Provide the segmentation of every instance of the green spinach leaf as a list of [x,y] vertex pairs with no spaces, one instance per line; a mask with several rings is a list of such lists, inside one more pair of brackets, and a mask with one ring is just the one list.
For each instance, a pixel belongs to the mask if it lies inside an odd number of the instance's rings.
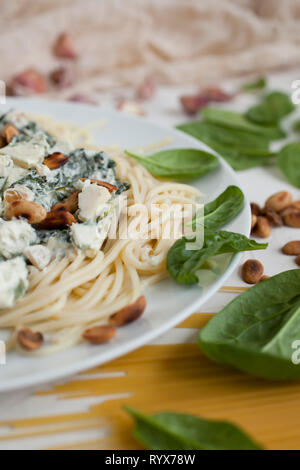
[[299,133],[300,133],[300,119],[297,119],[293,124],[293,128],[292,128],[294,132]]
[[159,177],[177,179],[190,179],[199,177],[216,168],[219,164],[218,158],[214,155],[200,150],[192,149],[170,149],[155,153],[146,157],[140,156],[128,151],[125,152],[141,164],[152,174]]
[[251,121],[245,116],[243,114],[218,108],[209,107],[203,110],[202,113],[204,120],[227,128],[243,130],[257,135],[263,136],[269,140],[278,139],[285,137],[285,133],[278,125],[268,126],[262,126],[255,123]]
[[300,379],[300,365],[292,362],[292,358],[295,351],[295,341],[299,341],[300,335],[300,269],[283,272],[256,285],[237,297],[215,316],[209,322],[200,332],[199,343],[200,347],[208,357],[217,362],[233,366],[250,374],[268,379]]
[[189,240],[184,237],[176,241],[167,253],[167,269],[171,277],[181,284],[196,284],[198,281],[197,271],[202,268],[205,262],[210,258],[217,255],[225,253],[238,253],[236,252],[264,249],[269,245],[265,243],[261,244],[253,240],[249,239],[245,236],[234,232],[221,231],[215,232],[205,228],[204,237],[204,243],[202,248],[193,250],[186,248],[186,243],[195,242],[196,237]]
[[254,134],[243,130],[227,128],[211,123],[203,121],[195,121],[177,126],[177,128],[190,135],[207,144],[217,152],[237,171],[246,169],[270,163],[271,159],[275,154],[269,151],[269,140],[266,136]]
[[125,410],[136,420],[136,427],[134,431],[135,438],[142,443],[147,449],[160,450],[261,450],[263,449],[239,428],[228,422],[208,420],[199,418],[192,415],[170,412],[164,412],[152,415],[146,415],[130,407],[125,407]]
[[177,128],[203,141],[211,146],[215,143],[223,146],[229,150],[232,149],[244,152],[246,148],[252,150],[254,149],[266,152],[269,150],[269,138],[264,135],[260,135],[241,129],[226,127],[206,121],[193,121],[177,126]]
[[292,142],[283,147],[280,151],[277,156],[277,162],[281,170],[284,174],[290,183],[294,185],[295,187],[300,188],[300,142]]
[[251,82],[244,83],[241,88],[242,91],[250,92],[255,91],[261,90],[265,88],[267,84],[267,81],[265,77],[260,77],[255,80]]
[[240,188],[236,186],[230,186],[214,200],[208,203],[204,207],[204,220],[201,213],[198,213],[193,220],[193,228],[199,225],[204,225],[205,228],[213,230],[218,230],[229,222],[238,215],[239,212],[243,209],[244,203],[244,195]]
[[288,94],[278,91],[273,91],[265,96],[261,104],[256,105],[249,108],[246,114],[247,118],[253,122],[265,126],[273,126],[278,124],[281,119],[292,112],[295,108],[295,106],[292,102]]

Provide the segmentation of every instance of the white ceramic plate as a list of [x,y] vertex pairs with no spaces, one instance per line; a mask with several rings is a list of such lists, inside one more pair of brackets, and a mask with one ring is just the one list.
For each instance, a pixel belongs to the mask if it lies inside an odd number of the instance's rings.
[[[104,363],[131,351],[152,340],[180,322],[199,309],[224,283],[238,263],[240,255],[236,255],[223,275],[213,285],[203,290],[196,286],[186,287],[177,284],[171,280],[166,280],[152,287],[146,292],[147,308],[142,318],[132,324],[119,329],[115,338],[107,345],[94,346],[84,343],[56,355],[42,358],[30,358],[21,356],[13,352],[7,355],[6,365],[0,366],[0,391],[5,391],[23,388],[61,378]],[[7,104],[0,107],[0,113],[12,107],[32,113],[48,114],[58,119],[80,124],[85,124],[103,118],[108,118],[107,125],[101,128],[95,136],[95,141],[101,145],[118,144],[123,148],[127,148],[154,143],[169,136],[173,138],[171,147],[190,147],[208,150],[207,146],[177,130],[160,126],[141,118],[130,117],[124,114],[87,105],[41,100],[16,98],[8,100]],[[206,196],[207,201],[213,199],[229,185],[239,185],[238,177],[222,158],[218,169],[191,183],[199,188]],[[233,222],[229,224],[228,229],[247,235],[250,229],[250,213],[249,204],[245,204],[245,208]]]

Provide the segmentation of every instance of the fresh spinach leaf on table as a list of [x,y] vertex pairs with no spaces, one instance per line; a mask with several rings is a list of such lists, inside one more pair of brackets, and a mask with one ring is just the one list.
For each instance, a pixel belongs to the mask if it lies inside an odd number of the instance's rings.
[[199,418],[195,416],[181,413],[167,412],[158,413],[153,415],[146,415],[130,407],[125,406],[125,410],[135,419],[136,427],[134,431],[134,435],[147,449],[156,450],[262,450],[262,447],[251,439],[246,433],[236,426],[228,422],[209,420]]
[[274,155],[269,149],[270,140],[264,135],[259,135],[243,130],[221,126],[216,124],[204,121],[195,121],[177,126],[177,128],[207,144],[220,154],[235,170],[243,170],[260,165],[265,165],[269,163]]
[[277,161],[278,165],[290,183],[296,187],[300,189],[300,142],[292,142],[283,147],[279,152],[277,156]]
[[250,374],[268,379],[300,379],[300,365],[292,363],[292,356],[295,351],[295,341],[300,339],[300,268],[281,273],[258,284],[238,296],[208,322],[206,326],[200,331],[199,342],[200,347],[209,358],[219,363],[230,365]]
[[292,112],[295,108],[295,106],[292,102],[288,94],[278,91],[272,91],[264,97],[263,101],[260,104],[250,107],[246,113],[246,117],[253,122],[264,126],[277,125],[281,119]]
[[265,77],[260,77],[255,80],[251,82],[244,83],[241,88],[242,91],[250,92],[254,91],[253,92],[264,89],[266,87],[267,83],[267,81]]
[[196,178],[205,174],[218,167],[219,163],[218,158],[214,155],[204,151],[195,149],[170,149],[158,152],[148,156],[141,156],[126,150],[126,154],[132,157],[145,167],[149,172],[155,176],[176,179],[189,179]]
[[181,284],[194,284],[198,283],[197,271],[202,268],[206,261],[212,257],[218,255],[225,253],[237,253],[243,251],[247,251],[264,249],[269,245],[265,243],[257,243],[256,241],[249,239],[245,236],[234,232],[221,231],[215,232],[206,228],[204,231],[204,240],[203,247],[195,250],[187,249],[186,246],[187,243],[195,242],[196,238],[188,239],[184,237],[176,241],[173,246],[169,249],[167,256],[167,269],[171,277]]
[[205,228],[213,230],[218,230],[229,222],[240,213],[244,205],[244,195],[240,188],[234,185],[230,186],[214,200],[206,204],[205,204],[203,213],[201,212],[197,213],[192,222],[194,228],[200,225],[204,225]]
[[202,115],[205,121],[210,122],[223,127],[247,131],[247,132],[262,136],[270,140],[280,139],[286,136],[285,132],[277,125],[267,126],[259,125],[251,121],[244,115],[240,113],[217,108],[210,107],[203,110]]

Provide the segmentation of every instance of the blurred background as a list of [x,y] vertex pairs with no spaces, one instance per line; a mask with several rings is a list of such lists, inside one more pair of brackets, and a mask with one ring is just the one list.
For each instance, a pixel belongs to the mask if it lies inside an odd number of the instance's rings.
[[[12,95],[44,94],[69,100],[97,102],[100,93],[130,86],[135,92],[133,96],[139,101],[151,98],[158,85],[185,85],[206,86],[211,83],[216,84],[225,78],[249,74],[260,75],[270,71],[294,67],[300,64],[300,24],[300,0],[87,0],[20,0],[8,1],[2,0],[0,24],[0,78],[7,83],[8,93]],[[116,107],[124,107],[124,98],[115,93]]]

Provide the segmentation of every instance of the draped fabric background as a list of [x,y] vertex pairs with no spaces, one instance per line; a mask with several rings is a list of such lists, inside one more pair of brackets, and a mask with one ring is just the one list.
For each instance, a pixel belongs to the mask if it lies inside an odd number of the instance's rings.
[[157,81],[164,84],[203,83],[230,76],[258,72],[300,64],[300,0],[16,0],[12,1],[0,0],[1,7],[0,26],[0,77],[3,81],[29,67],[35,67],[46,73],[58,65],[58,59],[51,54],[51,47],[58,34],[65,31],[73,36],[80,56],[75,65],[79,79],[74,89],[82,88],[103,89],[115,86],[134,85],[150,74],[156,77]]

